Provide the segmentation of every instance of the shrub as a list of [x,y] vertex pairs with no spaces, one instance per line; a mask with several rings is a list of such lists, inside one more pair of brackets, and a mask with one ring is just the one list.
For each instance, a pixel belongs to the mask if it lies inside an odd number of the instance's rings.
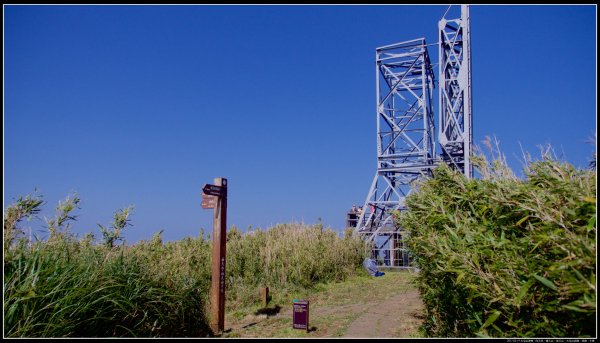
[[413,192],[407,199],[408,210],[398,215],[398,223],[408,234],[408,245],[420,270],[417,280],[426,309],[425,332],[431,336],[460,337],[483,336],[512,337],[587,337],[595,335],[596,291],[596,176],[594,170],[578,170],[568,163],[562,163],[546,155],[539,161],[528,161],[525,180],[515,178],[501,157],[489,163],[482,154],[474,158],[474,163],[482,175],[482,179],[468,179],[442,164],[434,172],[434,177],[419,183],[419,192]]

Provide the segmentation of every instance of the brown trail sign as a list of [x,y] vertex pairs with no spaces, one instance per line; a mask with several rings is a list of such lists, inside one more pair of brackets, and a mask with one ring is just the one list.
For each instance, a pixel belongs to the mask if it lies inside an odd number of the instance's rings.
[[218,197],[210,195],[207,195],[203,193],[202,196],[202,200],[201,205],[203,209],[210,209],[215,208],[217,201],[217,199]]
[[227,179],[223,178],[214,178],[215,185],[206,184],[203,188],[202,203],[202,208],[214,208],[212,258],[210,299],[211,305],[211,315],[210,326],[214,334],[221,334],[224,330],[225,289],[226,238],[226,221],[227,199]]

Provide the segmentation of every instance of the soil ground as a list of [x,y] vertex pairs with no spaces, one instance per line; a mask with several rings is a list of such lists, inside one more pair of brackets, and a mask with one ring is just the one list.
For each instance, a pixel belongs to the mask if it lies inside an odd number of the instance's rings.
[[302,295],[302,299],[309,300],[309,332],[292,328],[292,303],[293,295],[282,301],[269,303],[267,308],[256,307],[247,310],[247,314],[233,313],[226,313],[224,337],[345,337],[349,338],[408,337],[422,337],[419,328],[422,322],[423,305],[419,297],[419,293],[412,281],[416,275],[409,271],[388,271],[383,277],[358,276],[344,282],[326,285],[309,294]]

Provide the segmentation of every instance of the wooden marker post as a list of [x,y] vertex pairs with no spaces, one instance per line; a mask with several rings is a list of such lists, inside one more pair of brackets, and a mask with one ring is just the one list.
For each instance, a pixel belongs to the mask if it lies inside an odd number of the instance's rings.
[[[210,296],[211,306],[211,315],[210,326],[214,334],[221,334],[224,330],[225,289],[226,238],[227,189],[227,179],[223,178],[214,178],[215,185],[206,184],[203,188],[203,201],[202,208],[214,208],[213,229],[212,263],[211,286]],[[206,198],[204,195],[208,195],[213,197],[213,199]]]
[[263,307],[266,308],[268,304],[269,296],[269,289],[268,287],[264,287],[261,289],[262,303]]

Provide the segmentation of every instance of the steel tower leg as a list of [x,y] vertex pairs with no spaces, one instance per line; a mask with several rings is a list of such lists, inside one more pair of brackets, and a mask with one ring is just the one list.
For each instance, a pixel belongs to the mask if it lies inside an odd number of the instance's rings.
[[453,168],[462,172],[469,178],[474,174],[470,160],[472,145],[472,112],[471,79],[470,26],[469,5],[461,5],[461,18],[450,20],[443,18],[439,21],[439,80],[439,125],[438,140],[441,147],[441,154],[442,160]]

